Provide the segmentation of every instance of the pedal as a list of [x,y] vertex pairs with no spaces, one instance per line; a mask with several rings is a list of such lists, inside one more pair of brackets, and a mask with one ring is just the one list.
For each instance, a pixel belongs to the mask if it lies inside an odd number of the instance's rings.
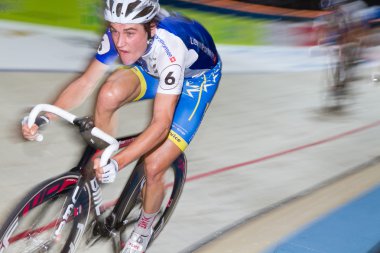
[[102,237],[99,235],[98,235],[87,239],[86,241],[86,245],[87,247],[91,247],[97,243]]
[[96,243],[102,239],[106,240],[110,238],[114,238],[118,236],[114,229],[109,229],[106,225],[105,223],[97,221],[98,220],[93,220],[91,224],[86,232],[87,235],[86,240],[86,244],[89,247],[93,246]]
[[101,236],[96,230],[95,228],[97,223],[95,219],[94,221],[92,221],[91,225],[86,232],[86,246],[90,247],[94,245],[94,244],[100,240]]
[[[106,240],[109,239],[102,236],[99,233],[98,235],[94,235],[86,241],[87,246],[90,247],[91,247],[98,242],[102,240]],[[116,237],[117,239],[117,233],[113,231],[110,231],[110,236],[113,241]],[[117,252],[116,250],[115,252]]]

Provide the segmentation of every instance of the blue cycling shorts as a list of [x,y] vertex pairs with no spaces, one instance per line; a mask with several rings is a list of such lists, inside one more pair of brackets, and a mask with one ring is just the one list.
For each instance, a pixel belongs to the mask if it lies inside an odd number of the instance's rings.
[[[221,76],[221,61],[212,69],[197,77],[185,78],[181,94],[178,101],[174,114],[173,120],[169,134],[168,139],[178,146],[183,151],[184,151],[193,138],[199,126],[208,107],[211,102],[218,87]],[[141,88],[140,95],[133,101],[138,101],[148,99],[152,99],[156,96],[159,81],[157,78],[153,77],[147,73],[139,66],[135,66],[129,70],[131,70],[139,77]]]

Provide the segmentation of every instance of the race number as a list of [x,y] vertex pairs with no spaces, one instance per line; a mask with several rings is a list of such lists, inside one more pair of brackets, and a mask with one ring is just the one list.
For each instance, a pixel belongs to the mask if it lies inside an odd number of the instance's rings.
[[182,69],[180,65],[175,64],[169,66],[162,71],[160,77],[160,88],[164,90],[172,90],[176,88],[178,86],[179,82],[182,82],[183,76]]
[[175,83],[175,77],[173,77],[173,72],[171,72],[173,71],[169,72],[165,78],[165,84],[170,85],[176,84]]
[[108,52],[109,52],[110,48],[110,42],[108,37],[107,34],[104,34],[100,45],[99,44],[98,53],[100,55],[102,55]]

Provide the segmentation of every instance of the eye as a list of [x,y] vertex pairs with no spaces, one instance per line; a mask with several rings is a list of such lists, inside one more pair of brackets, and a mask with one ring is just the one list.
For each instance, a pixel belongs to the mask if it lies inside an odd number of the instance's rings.
[[127,31],[126,34],[129,38],[130,37],[134,35],[134,32],[130,31]]

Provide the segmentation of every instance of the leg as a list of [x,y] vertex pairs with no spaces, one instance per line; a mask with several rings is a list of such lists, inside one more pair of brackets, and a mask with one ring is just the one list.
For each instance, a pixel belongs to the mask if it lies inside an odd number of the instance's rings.
[[167,169],[170,165],[182,152],[172,141],[166,139],[162,144],[145,156],[144,160],[146,181],[143,191],[143,212],[135,226],[133,231],[122,252],[123,253],[140,253],[145,251],[152,235],[152,226],[155,218],[159,210],[165,195],[165,188],[164,175]]
[[[155,217],[160,208],[165,195],[165,189],[164,174],[170,165],[181,153],[191,141],[201,122],[204,114],[214,95],[217,89],[221,75],[221,65],[219,62],[214,68],[205,74],[197,78],[186,79],[193,87],[196,86],[200,88],[196,93],[192,90],[187,90],[185,85],[182,94],[190,94],[193,96],[181,95],[175,110],[171,129],[167,139],[161,144],[145,155],[144,159],[146,182],[143,191],[143,212],[123,250],[122,253],[131,253],[144,252],[152,235],[152,225]],[[208,86],[205,87],[206,82]]]
[[144,188],[143,203],[143,208],[146,213],[153,213],[158,212],[164,197],[165,193],[165,187],[164,176],[167,169],[170,165],[182,152],[173,142],[168,139],[166,139],[161,145],[150,153],[146,155],[145,160],[144,158],[145,167],[146,183]]
[[98,96],[96,104],[95,113],[95,125],[104,131],[110,134],[115,134],[116,130],[116,116],[115,114],[116,110],[126,103],[130,102],[138,96],[140,92],[140,81],[137,75],[130,70],[126,69],[119,69],[110,75],[110,76],[103,85],[100,90]]

